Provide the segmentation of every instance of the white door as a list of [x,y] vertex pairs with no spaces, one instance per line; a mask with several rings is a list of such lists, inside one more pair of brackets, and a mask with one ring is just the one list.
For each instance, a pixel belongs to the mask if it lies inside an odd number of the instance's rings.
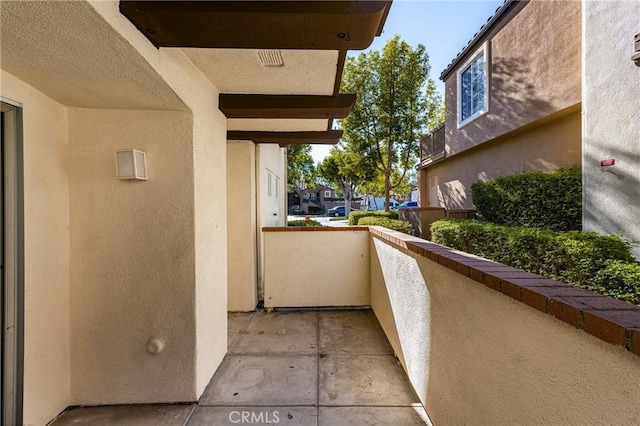
[[265,219],[265,226],[272,227],[280,226],[280,191],[279,187],[280,183],[280,178],[268,169],[266,171],[266,188],[267,190],[265,207],[264,212],[266,216]]
[[428,207],[439,207],[438,186],[438,180],[436,175],[428,177]]

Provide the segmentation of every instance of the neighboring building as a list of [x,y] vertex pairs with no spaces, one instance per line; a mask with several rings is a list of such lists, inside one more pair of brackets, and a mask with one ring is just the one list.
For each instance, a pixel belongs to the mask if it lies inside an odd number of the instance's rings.
[[[197,401],[227,352],[227,311],[253,310],[262,296],[262,227],[285,225],[285,152],[288,145],[299,143],[337,143],[342,132],[330,130],[333,119],[347,115],[356,97],[338,93],[347,49],[366,49],[381,32],[391,1],[287,2],[240,2],[90,1],[0,2],[2,165],[3,306],[16,308],[2,317],[2,424],[46,425],[68,406]],[[147,154],[148,181],[116,180],[115,150],[135,148]],[[159,357],[147,351],[155,336],[167,343]]]
[[444,207],[448,209],[472,209],[470,187],[474,182],[526,171],[551,171],[560,167],[581,163],[581,3],[569,1],[509,1],[504,4],[442,73],[441,78],[445,83],[446,122],[444,126],[421,140],[422,151],[419,169],[420,205],[424,207]]
[[[367,210],[372,211],[381,210],[385,210],[385,197],[377,197],[363,196],[361,204],[361,210]],[[394,207],[400,204],[396,199],[392,198],[391,197],[389,203],[390,207]]]
[[[633,252],[640,260],[640,162],[640,61],[635,63],[631,58],[640,52],[640,1],[584,1],[583,6],[584,43],[583,48],[583,148],[583,230],[609,234],[619,233],[634,243]],[[600,167],[602,160],[615,160],[615,166]]]
[[[344,197],[339,197],[336,193],[335,189],[325,185],[318,185],[312,189],[305,190],[302,201],[302,212],[309,214],[322,214],[335,207],[340,206],[345,204]],[[360,199],[352,199],[352,209],[360,209]]]

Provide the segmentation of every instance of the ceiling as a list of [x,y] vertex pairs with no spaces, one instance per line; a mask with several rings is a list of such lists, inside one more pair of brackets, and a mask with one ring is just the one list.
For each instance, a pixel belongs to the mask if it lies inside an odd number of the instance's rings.
[[[184,53],[221,92],[220,108],[228,118],[228,139],[252,138],[263,143],[279,143],[276,137],[285,139],[290,143],[337,143],[343,133],[332,130],[333,119],[345,117],[353,107],[355,100],[337,113],[337,104],[319,102],[312,98],[324,96],[337,98],[347,49],[366,49],[376,36],[380,35],[391,5],[391,0],[275,1],[142,1],[120,0],[120,10],[154,46],[162,48],[181,48]],[[223,97],[227,94],[290,96],[293,107],[283,109],[278,105],[261,104],[243,108],[225,109]],[[299,95],[307,95],[302,101]]]
[[[333,118],[344,117],[353,107],[339,100],[338,91],[347,48],[365,48],[382,30],[391,1],[343,1],[264,1],[252,2],[198,1],[169,1],[119,2],[121,11],[132,5],[145,8],[144,20],[158,12],[164,38],[153,39],[147,30],[142,33],[158,46],[162,40],[172,41],[161,49],[179,49],[219,90],[222,95],[278,95],[292,98],[286,109],[280,104],[258,103],[229,112],[228,129],[237,136],[254,136],[266,143],[278,134],[291,143],[337,143],[341,132],[331,131]],[[186,106],[137,50],[124,38],[86,1],[57,1],[43,2],[1,1],[0,6],[0,50],[3,69],[67,106],[93,108],[187,110]],[[177,42],[166,34],[186,34],[204,26],[213,30],[206,32],[207,42],[190,48],[188,43]],[[276,65],[265,64],[265,59],[275,58]],[[236,25],[227,25],[227,19],[235,19]],[[253,21],[253,26],[241,25]],[[139,29],[142,24],[134,20]]]
[[89,3],[81,1],[26,2],[22,1],[2,1],[0,5],[0,47],[2,68],[50,97],[67,106],[93,108],[187,110],[186,106],[143,57],[98,14]]

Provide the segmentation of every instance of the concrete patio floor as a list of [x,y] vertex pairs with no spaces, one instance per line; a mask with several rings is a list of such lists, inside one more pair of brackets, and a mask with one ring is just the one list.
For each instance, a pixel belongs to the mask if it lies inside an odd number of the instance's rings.
[[79,425],[144,425],[197,426],[250,424],[257,425],[307,425],[311,426],[374,425],[424,425],[430,423],[393,352],[374,314],[369,310],[299,310],[268,313],[230,313],[228,328],[228,353],[197,404],[120,406],[75,408],[64,413],[52,425],[56,426]]

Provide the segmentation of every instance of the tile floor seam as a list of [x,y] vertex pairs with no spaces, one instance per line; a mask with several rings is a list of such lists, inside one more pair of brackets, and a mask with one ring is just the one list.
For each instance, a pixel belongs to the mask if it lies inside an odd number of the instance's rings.
[[183,424],[183,426],[187,426],[193,415],[198,406],[197,400],[195,404],[193,404],[192,408],[185,421]]

